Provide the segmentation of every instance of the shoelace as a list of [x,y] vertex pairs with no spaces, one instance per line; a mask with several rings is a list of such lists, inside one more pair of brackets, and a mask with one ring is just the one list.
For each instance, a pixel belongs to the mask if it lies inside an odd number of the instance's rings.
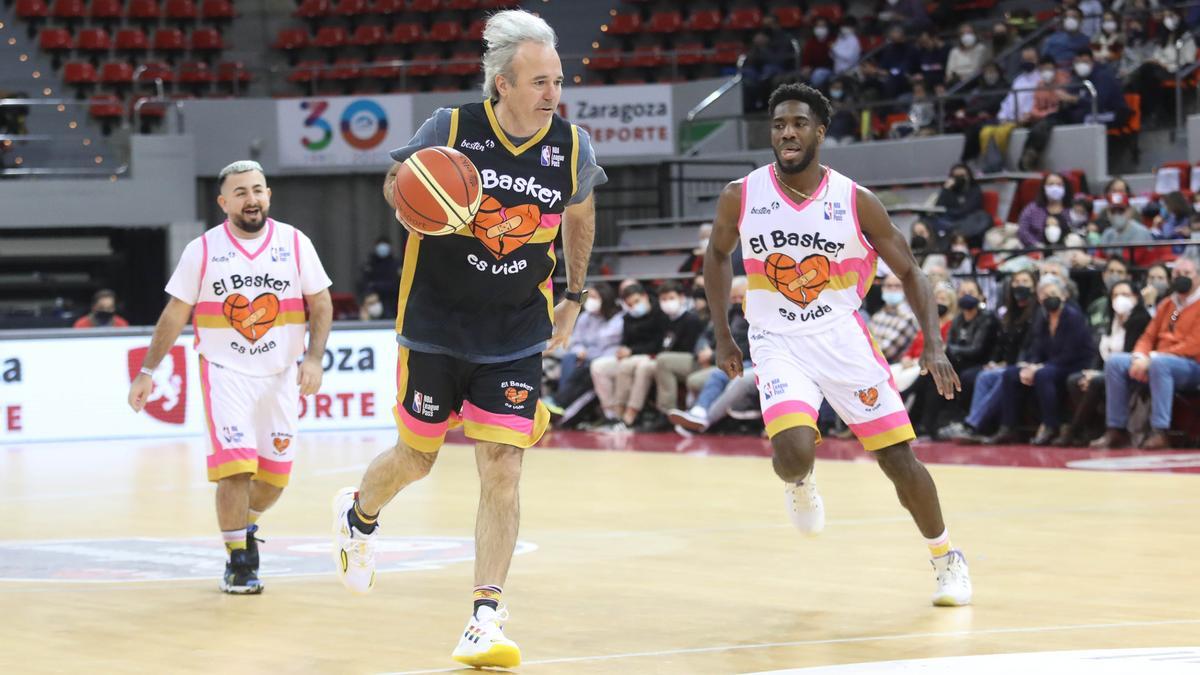
[[369,546],[369,542],[361,540],[350,540],[349,549],[353,554],[355,558],[355,562],[361,566],[369,564],[374,560],[374,552]]

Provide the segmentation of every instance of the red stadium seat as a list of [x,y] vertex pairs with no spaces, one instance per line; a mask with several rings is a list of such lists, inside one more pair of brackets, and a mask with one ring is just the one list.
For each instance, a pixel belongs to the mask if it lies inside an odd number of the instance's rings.
[[719,29],[721,25],[721,14],[719,9],[701,9],[692,12],[685,23],[684,27],[686,30],[700,32],[710,32]]
[[133,54],[141,54],[146,52],[150,46],[146,34],[140,28],[122,28],[117,31],[114,42],[115,50],[120,53]]
[[116,87],[119,92],[133,84],[133,68],[129,63],[123,62],[110,62],[102,65],[99,74],[99,80],[102,84]]
[[658,45],[639,45],[625,60],[625,64],[630,67],[649,68],[654,68],[663,65],[665,61],[662,48]]
[[98,80],[96,69],[91,63],[84,61],[73,61],[65,64],[62,71],[64,83],[72,86],[79,90],[85,89],[92,85],[96,84]]
[[708,63],[723,65],[735,65],[745,49],[745,43],[738,41],[723,41],[715,44],[712,51],[706,59]]
[[479,0],[478,5],[479,9],[486,10],[494,10],[513,9],[519,6],[519,0]]
[[158,5],[157,0],[129,0],[129,4],[126,13],[127,17],[135,22],[146,25],[156,24],[161,17],[161,13]]
[[[142,120],[160,120],[165,116],[166,110],[165,104],[161,102],[150,102],[138,104],[142,101],[150,101],[154,97],[142,95],[130,98],[129,114],[131,118],[138,117]],[[146,133],[146,125],[144,122],[142,132]]]
[[110,133],[113,126],[124,117],[124,105],[118,96],[111,94],[104,94],[90,97],[88,107],[89,115],[102,123],[104,134]]
[[329,0],[303,0],[293,14],[298,18],[313,20],[318,19],[329,15],[331,11]]
[[742,7],[731,10],[726,23],[727,28],[734,30],[755,30],[761,26],[763,15],[761,10],[755,7]]
[[428,36],[430,40],[437,42],[452,42],[456,41],[461,37],[462,31],[459,22],[451,20],[445,21],[438,21],[432,24]]
[[793,5],[784,5],[775,7],[771,10],[781,28],[788,29],[793,29],[802,27],[805,23],[803,10],[799,6]]
[[195,21],[198,15],[198,11],[193,0],[166,0],[163,13],[165,18],[169,21],[177,23],[182,27]]
[[408,22],[402,22],[395,25],[392,30],[391,35],[391,42],[395,44],[400,44],[405,45],[422,41],[422,29],[419,24]]
[[14,10],[17,17],[26,21],[35,22],[39,20],[43,20],[49,16],[49,9],[44,0],[17,0],[15,6]]
[[284,28],[279,31],[273,46],[276,49],[287,51],[295,51],[303,49],[309,45],[309,37],[307,31],[301,28]]
[[600,71],[613,70],[621,67],[622,63],[622,56],[619,50],[615,48],[597,48],[587,60],[586,66],[590,69]]
[[118,23],[124,18],[124,10],[122,0],[92,0],[89,10],[89,16],[93,22],[108,26]]
[[437,72],[438,64],[441,60],[441,57],[435,53],[424,52],[416,55],[409,67],[409,72],[412,76],[419,77],[425,77],[433,75]]
[[468,11],[476,9],[479,4],[478,0],[445,0],[445,9],[451,10]]
[[54,0],[50,10],[50,16],[55,19],[64,22],[70,27],[82,21],[87,15],[87,10],[83,0]]
[[318,31],[312,41],[312,46],[329,50],[336,49],[344,45],[347,41],[347,33],[345,28],[341,26],[323,26]]
[[101,28],[89,28],[80,30],[76,35],[75,48],[78,52],[90,54],[94,56],[108,52],[112,46],[111,38],[106,30]]
[[200,10],[200,15],[203,20],[210,23],[218,24],[223,24],[230,23],[237,15],[236,10],[231,0],[203,0]]
[[833,24],[837,24],[841,22],[843,18],[843,11],[841,5],[835,4],[823,4],[810,7],[809,11],[813,20],[820,18],[824,18]]
[[440,4],[440,0],[410,0],[408,10],[412,12],[426,13],[435,12],[441,9]]
[[612,35],[627,35],[639,32],[641,28],[641,19],[639,14],[635,13],[618,13],[609,20],[607,32]]
[[696,41],[677,43],[675,50],[675,61],[677,65],[686,66],[702,64],[705,60],[705,50],[702,42]]
[[197,95],[203,90],[210,88],[216,79],[214,74],[207,63],[203,61],[188,61],[180,65],[178,81]]
[[153,36],[152,43],[153,50],[158,53],[170,56],[176,55],[184,51],[186,47],[184,37],[182,31],[176,28],[161,28],[156,30]]
[[217,78],[219,82],[226,83],[247,83],[253,80],[252,73],[248,70],[243,62],[239,61],[220,62],[217,67]]
[[222,51],[225,47],[221,33],[214,28],[208,27],[195,28],[190,37],[190,48],[193,54],[200,53],[210,53]]
[[402,72],[402,66],[385,62],[369,64],[363,69],[363,77],[387,81],[400,79]]
[[55,28],[49,27],[44,29],[40,32],[38,42],[40,49],[51,53],[58,52],[69,52],[72,48],[72,36],[69,30],[65,28]]
[[289,82],[300,84],[306,84],[316,79],[324,66],[323,61],[305,60],[296,65],[291,71],[288,76]]
[[331,11],[334,15],[351,18],[366,14],[367,12],[367,0],[338,0]]
[[483,33],[486,22],[486,19],[480,18],[471,22],[463,35],[464,40],[475,42],[482,40]]
[[368,13],[377,16],[390,17],[391,15],[400,13],[404,11],[404,5],[403,0],[371,0],[368,7]]
[[149,85],[153,85],[156,80],[162,80],[164,86],[168,86],[175,81],[175,76],[174,72],[168,64],[158,61],[146,61],[139,68],[135,70],[135,78],[138,84]]
[[332,66],[322,71],[319,75],[319,79],[346,82],[358,79],[360,76],[362,65],[361,59],[357,57],[341,57],[336,60]]
[[682,13],[678,10],[656,11],[651,17],[648,24],[647,31],[653,33],[673,33],[679,31],[683,24]]
[[348,44],[359,47],[370,48],[384,44],[387,39],[387,34],[383,26],[369,24],[365,24],[357,27],[353,34],[349,39]]
[[991,190],[984,190],[982,193],[982,205],[984,209],[992,218],[994,226],[1001,226],[1002,222],[998,215],[1000,196],[999,192]]
[[480,54],[476,49],[468,50],[464,49],[455,52],[448,61],[444,62],[439,68],[439,72],[443,74],[459,76],[466,76],[473,75],[479,72],[481,67],[480,62]]

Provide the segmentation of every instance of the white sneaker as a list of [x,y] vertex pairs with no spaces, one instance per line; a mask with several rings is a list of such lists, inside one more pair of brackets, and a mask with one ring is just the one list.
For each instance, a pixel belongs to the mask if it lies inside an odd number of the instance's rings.
[[686,411],[675,409],[670,410],[668,414],[668,418],[672,424],[683,428],[693,433],[702,432],[709,426],[706,408],[700,406],[694,406]]
[[375,538],[379,531],[379,526],[369,535],[360,532],[349,524],[348,515],[354,504],[357,490],[355,487],[345,487],[337,493],[332,501],[334,546],[332,551],[339,578],[344,586],[351,591],[358,594],[367,594],[373,587],[375,576]]
[[811,536],[819,533],[823,530],[825,523],[825,514],[822,499],[817,489],[814,472],[810,472],[807,477],[798,483],[787,485],[785,489],[785,501],[792,524],[803,533]]
[[936,573],[937,588],[932,597],[932,603],[936,606],[964,606],[970,604],[972,596],[972,585],[969,575],[969,570],[963,554],[957,550],[952,550],[945,555],[931,560]]
[[468,623],[452,655],[455,661],[476,668],[486,667],[511,668],[518,666],[521,660],[520,649],[513,641],[504,636],[501,623],[508,619],[508,610],[503,607],[496,611],[487,606],[480,606],[476,611]]

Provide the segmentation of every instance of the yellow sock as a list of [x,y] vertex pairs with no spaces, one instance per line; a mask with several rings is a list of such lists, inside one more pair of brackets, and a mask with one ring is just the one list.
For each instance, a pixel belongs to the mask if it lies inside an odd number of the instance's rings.
[[248,525],[254,525],[261,516],[263,512],[250,509],[248,512]]
[[222,536],[227,552],[231,552],[235,550],[242,550],[246,549],[246,528],[229,531],[222,531]]
[[932,539],[925,539],[930,551],[931,557],[936,558],[944,556],[949,553],[952,548],[947,527],[940,536]]

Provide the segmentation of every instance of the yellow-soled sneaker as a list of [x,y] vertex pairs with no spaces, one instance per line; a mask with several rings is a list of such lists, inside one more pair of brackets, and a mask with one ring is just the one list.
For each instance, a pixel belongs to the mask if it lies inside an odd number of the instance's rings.
[[347,589],[358,594],[366,594],[372,589],[375,579],[375,538],[379,531],[378,524],[370,535],[363,534],[349,524],[348,515],[354,504],[357,492],[355,487],[347,487],[339,491],[335,496],[332,503],[333,521],[333,545],[332,552],[339,578]]
[[972,598],[972,584],[970,579],[968,566],[962,553],[957,550],[952,550],[945,555],[931,560],[936,573],[937,588],[932,597],[932,603],[936,606],[943,606],[952,607],[969,605]]
[[521,661],[520,648],[503,634],[502,623],[508,619],[507,609],[502,607],[497,611],[487,606],[482,606],[477,609],[467,625],[452,655],[455,661],[476,668],[486,667],[511,668],[518,666]]

